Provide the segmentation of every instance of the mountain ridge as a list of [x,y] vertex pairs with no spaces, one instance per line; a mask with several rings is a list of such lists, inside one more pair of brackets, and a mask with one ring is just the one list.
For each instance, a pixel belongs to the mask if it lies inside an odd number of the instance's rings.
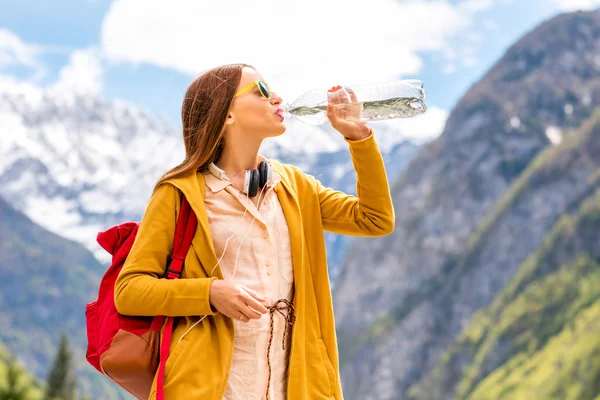
[[[589,55],[600,49],[600,16],[596,13],[569,13],[547,20],[509,48],[506,53],[478,83],[474,84],[451,112],[442,135],[433,142],[424,146],[392,188],[397,220],[395,232],[383,241],[358,243],[346,259],[334,295],[334,304],[342,365],[342,381],[351,398],[401,399],[407,390],[434,366],[448,344],[470,319],[472,311],[485,306],[510,278],[510,272],[518,266],[521,253],[515,254],[507,247],[509,239],[496,237],[485,247],[486,255],[461,282],[460,296],[446,304],[440,300],[440,287],[452,291],[443,280],[452,274],[481,223],[544,148],[559,144],[600,106],[600,99],[587,93],[600,85],[598,61]],[[520,205],[511,210],[521,219],[504,222],[503,229],[535,228],[539,217],[548,222],[569,208],[559,195],[553,196],[549,188],[538,191],[534,197],[538,203]],[[594,174],[587,170],[568,169],[564,179],[557,180],[563,187],[561,191],[580,198],[585,194],[577,192],[583,181]],[[522,241],[523,252],[529,251],[549,227],[546,222]],[[508,263],[511,269],[495,281],[485,280],[486,272],[502,270],[498,262]],[[509,73],[519,66],[523,80],[519,80]],[[544,200],[553,206],[535,209]],[[575,68],[569,61],[574,58],[581,61]],[[450,317],[440,311],[439,306],[450,311]],[[573,31],[574,40],[568,40]],[[569,179],[576,179],[571,186]]]

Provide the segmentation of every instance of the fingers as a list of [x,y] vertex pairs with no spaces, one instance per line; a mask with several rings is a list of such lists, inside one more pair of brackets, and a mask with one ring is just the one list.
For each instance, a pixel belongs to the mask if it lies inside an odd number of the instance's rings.
[[[240,284],[240,295],[237,302],[238,311],[242,314],[246,316],[248,320],[253,319],[260,319],[263,314],[268,313],[268,309],[262,304],[266,301],[266,299],[251,289],[244,286]],[[244,321],[244,317],[240,320]]]
[[345,89],[338,85],[331,88],[328,92],[328,98],[329,102],[333,102],[335,104],[348,103],[352,100],[351,99],[348,93]]
[[259,319],[264,314],[269,312],[267,308],[263,305],[267,300],[253,290],[246,287],[229,281],[221,280],[216,280],[211,285],[210,299],[213,306],[222,314],[232,319],[244,322],[248,322],[252,319]]
[[345,87],[346,91],[348,92],[350,96],[351,102],[354,102],[352,103],[358,102],[357,97],[355,93],[350,87]]
[[248,287],[241,285],[240,285],[243,289],[253,297],[259,301],[263,302],[266,301],[266,298],[265,298],[253,290]]
[[[257,313],[263,314],[268,312],[268,310],[263,304],[252,297],[248,296],[245,300],[244,303],[247,307],[251,307],[254,313],[259,312]],[[244,312],[246,315],[251,316],[251,315],[245,312]],[[260,314],[258,317],[260,318]]]
[[261,318],[262,314],[256,311],[250,307],[246,304],[242,303],[235,306],[226,315],[233,319],[244,322],[248,322],[251,320],[256,320]]
[[329,102],[327,106],[326,113],[328,118],[333,126],[337,123],[338,119],[334,109],[334,107],[333,103]]
[[327,97],[328,97],[328,102],[326,112],[328,118],[331,124],[334,126],[337,124],[338,118],[335,112],[334,105],[339,104],[343,102],[342,96],[340,96],[341,90],[340,92],[341,86],[337,85],[339,86],[334,86],[329,89]]
[[258,312],[247,304],[245,304],[241,306],[240,307],[236,314],[238,315],[237,319],[244,322],[248,322],[252,320],[260,319],[264,313],[260,312]]

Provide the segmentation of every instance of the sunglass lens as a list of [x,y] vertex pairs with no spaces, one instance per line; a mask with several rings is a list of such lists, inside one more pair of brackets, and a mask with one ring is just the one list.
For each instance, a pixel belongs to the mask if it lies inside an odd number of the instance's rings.
[[264,82],[260,81],[259,80],[258,85],[259,89],[262,95],[267,98],[270,98],[270,91],[268,87]]

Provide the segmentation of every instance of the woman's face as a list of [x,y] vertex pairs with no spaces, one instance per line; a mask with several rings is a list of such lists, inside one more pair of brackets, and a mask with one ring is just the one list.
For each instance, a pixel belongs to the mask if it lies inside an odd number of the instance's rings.
[[[262,139],[269,137],[279,136],[284,133],[286,128],[283,122],[283,115],[279,108],[283,100],[275,93],[271,91],[271,95],[270,99],[265,98],[260,92],[258,86],[253,84],[251,88],[245,91],[235,98],[231,107],[227,127],[231,131],[243,132],[243,134],[255,134]],[[259,80],[267,83],[259,73],[253,69],[248,67],[243,67],[241,79],[236,91],[237,93],[245,88],[253,82]]]

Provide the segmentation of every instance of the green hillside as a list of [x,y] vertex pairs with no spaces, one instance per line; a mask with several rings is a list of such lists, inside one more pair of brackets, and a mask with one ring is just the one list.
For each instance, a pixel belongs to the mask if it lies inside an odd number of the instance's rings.
[[11,372],[16,378],[16,388],[23,393],[23,400],[41,400],[43,396],[42,384],[34,377],[15,359],[13,355],[8,352],[4,346],[0,342],[0,399],[4,398],[9,387],[10,376]]
[[422,399],[456,391],[455,399],[554,399],[593,400],[600,395],[600,264],[600,191],[596,191],[572,216],[565,216],[558,221],[540,249],[521,265],[518,275],[504,289],[489,307],[477,313],[456,343],[448,350],[430,376],[410,390],[410,397]]
[[600,141],[600,109],[576,131],[569,132],[559,146],[547,148],[539,154],[515,181],[509,190],[505,193],[491,213],[485,218],[480,227],[471,238],[469,247],[465,253],[451,258],[439,274],[421,283],[419,290],[406,297],[405,301],[389,313],[371,325],[370,329],[350,342],[344,336],[339,339],[340,361],[343,364],[354,356],[354,352],[367,342],[376,342],[377,338],[396,326],[424,301],[433,296],[439,296],[445,299],[442,304],[450,304],[457,282],[475,264],[473,260],[480,256],[480,251],[503,214],[515,206],[520,198],[536,191],[540,187],[569,175],[574,169],[583,166],[596,171],[588,181],[587,190],[582,198],[576,200],[575,205],[579,204],[586,196],[600,186],[600,166],[589,156]]
[[[582,309],[564,324],[561,331],[550,338],[544,347],[532,354],[526,351],[516,354],[478,385],[468,399],[487,399],[491,400],[506,399],[571,399],[575,400],[599,398],[600,389],[600,299],[591,305]],[[589,278],[591,283],[600,286],[599,265],[584,259],[578,261],[579,265],[572,265],[574,271],[585,266],[595,269],[595,276],[582,276],[583,279]],[[523,334],[534,340],[540,340],[532,331]],[[547,288],[539,287],[540,294],[554,285],[550,284]],[[558,282],[564,277],[557,277]],[[527,340],[535,347],[531,340]]]
[[94,299],[97,294],[99,281],[105,269],[82,244],[65,239],[46,230],[33,222],[23,214],[12,208],[0,197],[0,277],[0,313],[2,317],[2,327],[0,331],[0,339],[11,352],[17,355],[37,378],[44,379],[57,349],[61,333],[67,332],[71,343],[75,365],[83,393],[95,393],[94,399],[113,399],[124,395],[121,390],[86,363],[85,350],[87,343],[85,321],[85,305]]

